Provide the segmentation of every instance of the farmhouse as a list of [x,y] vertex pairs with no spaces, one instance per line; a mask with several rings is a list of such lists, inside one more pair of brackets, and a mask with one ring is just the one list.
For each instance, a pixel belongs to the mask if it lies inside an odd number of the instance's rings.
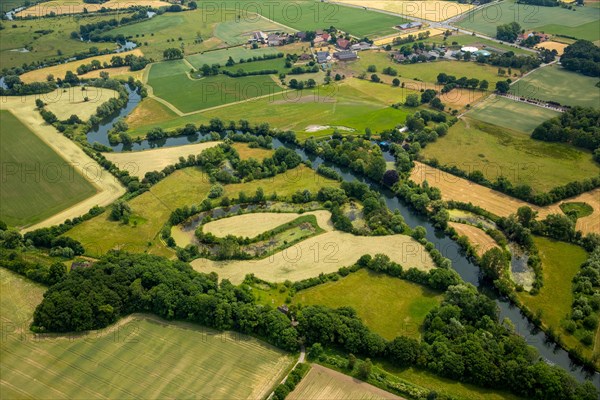
[[249,40],[249,42],[257,42],[265,44],[267,40],[268,37],[264,32],[260,31],[256,31],[258,32],[253,32],[252,36]]
[[327,51],[320,51],[316,52],[316,59],[319,64],[321,64],[326,63],[329,59],[330,61],[330,53]]
[[284,45],[287,41],[288,38],[287,35],[270,34],[267,38],[267,42],[268,46],[279,46]]
[[345,50],[341,51],[335,52],[333,56],[340,61],[350,61],[355,60],[358,58],[357,53],[349,50]]
[[398,25],[395,27],[401,30],[407,30],[412,29],[421,28],[423,24],[420,22],[411,22],[399,25]]
[[338,48],[342,49],[343,50],[348,50],[348,49],[350,46],[350,41],[342,38],[339,38],[336,43]]

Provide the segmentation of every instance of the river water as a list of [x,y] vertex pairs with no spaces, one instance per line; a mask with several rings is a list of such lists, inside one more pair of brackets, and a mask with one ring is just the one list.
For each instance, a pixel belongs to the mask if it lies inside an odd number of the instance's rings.
[[[286,147],[293,149],[304,161],[309,160],[315,170],[321,163],[337,171],[345,181],[358,181],[367,183],[381,194],[390,210],[400,212],[410,227],[423,226],[427,231],[427,239],[434,244],[441,253],[452,261],[453,269],[461,276],[464,281],[472,284],[495,301],[500,311],[500,319],[508,318],[514,326],[517,333],[524,337],[528,344],[536,348],[542,357],[547,363],[560,366],[569,372],[577,380],[591,379],[596,387],[600,390],[600,374],[595,372],[586,370],[571,360],[567,352],[553,343],[546,340],[545,334],[531,323],[521,312],[519,308],[513,305],[505,298],[499,297],[495,289],[482,281],[479,268],[465,257],[457,243],[438,230],[424,217],[415,213],[399,199],[388,189],[361,176],[354,174],[351,170],[329,163],[318,157],[307,154],[304,150],[293,145],[285,144],[274,138],[273,148]],[[164,147],[178,146],[202,141],[202,136],[196,135],[169,138],[158,141],[151,141],[145,140],[125,148],[122,144],[114,146],[108,142],[107,133],[117,120],[129,114],[140,101],[140,96],[135,92],[128,89],[130,93],[130,99],[125,108],[111,119],[104,122],[88,133],[88,141],[92,143],[97,142],[110,147],[116,152]],[[388,151],[384,151],[384,158],[388,161],[394,161],[394,157]]]

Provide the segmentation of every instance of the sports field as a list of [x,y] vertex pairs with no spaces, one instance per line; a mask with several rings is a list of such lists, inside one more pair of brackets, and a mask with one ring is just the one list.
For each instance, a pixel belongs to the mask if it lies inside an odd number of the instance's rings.
[[469,117],[505,128],[523,132],[529,135],[538,125],[547,120],[560,115],[558,112],[545,108],[497,96],[492,96],[480,104],[467,114]]
[[498,127],[468,118],[464,118],[451,127],[447,135],[426,146],[421,153],[428,159],[437,159],[441,165],[454,165],[465,171],[481,170],[488,180],[494,181],[502,174],[515,185],[528,184],[537,192],[545,192],[557,186],[595,176],[600,170],[598,164],[593,161],[591,153],[575,148],[567,144],[546,142],[534,140],[520,132]]
[[[45,82],[48,75],[52,75],[56,78],[64,78],[67,71],[71,71],[75,74],[78,67],[84,64],[89,64],[94,60],[101,62],[99,63],[109,62],[116,54],[108,54],[89,58],[82,60],[73,61],[66,63],[30,71],[20,75],[21,80],[26,83],[37,82]],[[124,57],[128,55],[142,56],[143,54],[140,49],[135,49],[131,51],[120,53],[119,56]],[[104,70],[98,70],[97,74]],[[107,69],[104,71],[111,71],[111,69]],[[128,70],[129,70],[129,67],[124,67]]]
[[298,292],[293,298],[294,304],[311,305],[319,304],[334,308],[349,306],[355,309],[359,317],[370,329],[389,340],[401,335],[419,339],[421,335],[421,327],[427,313],[441,302],[442,298],[440,293],[414,283],[363,269],[349,275],[335,282],[329,282]]
[[84,13],[86,9],[90,13],[99,12],[101,8],[116,10],[124,10],[133,6],[149,6],[155,8],[170,6],[168,2],[156,0],[110,0],[101,4],[89,4],[82,0],[54,0],[34,5],[15,14],[20,17],[41,17],[46,16],[52,13],[56,15],[71,14],[77,14]]
[[257,277],[271,282],[296,281],[317,276],[321,273],[329,273],[337,271],[341,266],[349,266],[353,264],[364,254],[374,255],[380,253],[386,254],[394,261],[402,265],[406,268],[415,267],[422,270],[433,269],[434,265],[429,255],[421,245],[409,236],[401,235],[377,236],[370,237],[362,236],[355,236],[346,232],[332,231],[308,239],[264,259],[239,261],[235,260],[219,262],[201,258],[192,261],[191,265],[199,272],[215,272],[223,279],[228,279],[235,284],[240,284],[248,273],[254,273]]
[[0,267],[1,293],[0,301],[3,331],[3,339],[0,348],[1,367],[0,398],[134,398],[193,397],[233,399],[262,398],[268,394],[293,362],[292,357],[283,352],[253,338],[235,333],[220,333],[197,325],[165,321],[152,316],[141,315],[125,318],[112,327],[92,333],[36,339],[27,330],[35,306],[40,302],[44,289]]
[[182,60],[156,64],[151,67],[148,84],[153,88],[154,95],[167,101],[184,113],[195,111],[263,96],[274,97],[276,93],[285,90],[270,76],[264,75],[233,78],[223,75],[211,76],[198,79],[191,79],[185,71],[189,69]]
[[[81,52],[87,52],[90,47],[96,47],[100,50],[108,49],[113,50],[117,48],[116,43],[96,43],[92,44],[70,38],[71,31],[79,31],[79,25],[116,18],[113,16],[95,15],[91,16],[74,18],[70,16],[59,17],[41,20],[37,19],[27,20],[21,20],[16,23],[4,24],[5,28],[2,32],[2,39],[0,43],[0,62],[3,68],[10,68],[33,62],[56,59],[61,52],[63,57],[69,57]],[[36,30],[49,30],[53,31],[46,34],[35,33]],[[26,47],[27,51],[18,51]]]
[[[578,339],[563,329],[561,323],[570,311],[573,300],[572,285],[572,279],[579,270],[582,263],[587,259],[588,255],[581,247],[571,244],[557,241],[542,237],[535,237],[534,241],[541,255],[544,284],[539,293],[533,296],[526,292],[518,292],[518,297],[535,313],[541,310],[543,323],[546,327],[550,326],[561,335],[565,343],[571,348],[581,345]],[[585,354],[591,358],[593,350],[584,347]]]
[[[176,171],[155,185],[147,192],[128,201],[133,213],[129,225],[108,220],[108,213],[102,214],[71,229],[66,235],[81,241],[89,256],[98,256],[114,248],[120,248],[135,252],[146,252],[170,257],[174,253],[159,239],[159,232],[174,209],[185,206],[198,205],[207,195],[211,185],[209,177],[197,168],[184,168]],[[312,170],[302,165],[293,170],[288,171],[273,178],[225,186],[225,196],[237,197],[240,191],[244,191],[248,194],[255,192],[258,187],[262,187],[268,195],[275,191],[281,195],[289,195],[301,188],[317,192],[324,184],[337,185],[338,183],[321,177]]]
[[310,370],[293,391],[286,398],[292,400],[329,400],[333,399],[340,400],[381,400],[385,399],[394,400],[401,400],[403,399],[376,387],[341,373],[314,363]]
[[405,16],[433,21],[443,21],[461,14],[474,7],[469,4],[460,4],[455,2],[430,0],[426,1],[418,1],[378,0],[336,0],[337,2],[375,10],[380,10]]
[[458,24],[462,28],[475,31],[492,37],[496,36],[496,26],[516,21],[524,30],[535,30],[551,34],[559,34],[595,41],[600,40],[600,9],[588,6],[580,7],[574,7],[574,10],[569,10],[559,7],[532,7],[525,4],[519,4],[512,0],[507,0],[466,14]]
[[599,79],[586,76],[566,70],[556,65],[551,65],[534,71],[511,86],[511,93],[516,95],[540,99],[548,101],[555,101],[565,105],[576,106],[591,107],[600,108],[600,98],[597,91],[594,88]]
[[0,114],[0,161],[2,165],[2,190],[0,190],[0,219],[13,226],[24,226],[40,221],[89,197],[96,193],[96,188],[81,175],[78,171],[59,155],[10,112],[1,109]]

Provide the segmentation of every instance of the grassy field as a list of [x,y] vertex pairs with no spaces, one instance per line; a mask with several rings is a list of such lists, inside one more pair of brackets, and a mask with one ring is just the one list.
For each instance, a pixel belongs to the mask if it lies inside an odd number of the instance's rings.
[[[561,335],[568,348],[574,348],[581,345],[578,339],[562,328],[561,323],[570,312],[573,299],[572,287],[571,283],[574,276],[579,270],[581,265],[587,258],[587,253],[580,247],[575,245],[541,237],[535,237],[534,241],[541,255],[543,271],[544,285],[535,297],[526,292],[517,293],[520,300],[535,313],[541,310],[543,324],[552,328]],[[584,355],[592,357],[592,349],[584,346]]]
[[565,105],[591,107],[600,108],[600,98],[598,95],[598,90],[593,89],[598,81],[597,78],[590,77],[566,70],[556,65],[551,65],[535,71],[517,82],[511,86],[511,93],[522,96],[555,101]]
[[214,32],[214,36],[219,39],[228,46],[233,46],[247,43],[253,32],[260,31],[267,33],[284,32],[291,33],[295,31],[279,24],[270,21],[257,15],[248,15],[247,18],[243,18],[232,20],[222,22],[216,25]]
[[0,397],[5,398],[161,398],[171,396],[181,398],[193,397],[233,399],[262,398],[269,392],[291,365],[292,357],[256,339],[233,333],[221,333],[196,325],[181,323],[170,323],[151,316],[128,317],[110,328],[85,335],[75,335],[50,338],[34,338],[27,330],[34,308],[41,300],[44,289],[0,267],[0,282],[1,286],[0,311],[2,316],[3,338],[0,348],[1,367]]
[[545,192],[556,186],[576,180],[580,180],[597,175],[600,169],[598,164],[594,162],[590,153],[575,148],[567,144],[536,141],[521,133],[497,127],[467,118],[464,118],[450,128],[447,135],[428,145],[422,152],[427,159],[437,159],[442,165],[454,165],[466,171],[481,170],[486,178],[492,181],[503,175],[515,185],[528,184],[537,192]]
[[523,29],[540,31],[550,34],[561,34],[594,41],[600,40],[600,9],[593,7],[574,7],[574,10],[569,10],[558,7],[530,7],[525,4],[518,4],[514,1],[508,0],[483,9],[467,13],[458,25],[462,28],[475,31],[494,37],[496,33],[496,26],[512,22],[518,22]]
[[385,399],[396,400],[403,400],[401,398],[369,384],[328,368],[315,364],[314,363],[308,373],[291,393],[286,398],[292,400],[303,400],[307,399],[314,400],[354,400],[358,399],[367,400],[381,400]]
[[[76,73],[77,68],[81,65],[91,63],[92,60],[96,60],[102,63],[106,62],[110,63],[110,60],[116,55],[112,54],[108,54],[81,60],[75,61],[30,71],[20,76],[21,80],[26,83],[36,82],[45,82],[48,75],[51,74],[56,78],[63,78],[68,70]],[[138,56],[142,56],[144,54],[138,48],[131,51],[120,53],[121,58],[130,54]],[[130,69],[126,67],[128,71]]]
[[[65,234],[81,241],[89,256],[97,256],[115,248],[120,248],[135,252],[147,252],[167,256],[173,256],[173,252],[164,245],[158,236],[161,228],[175,208],[199,204],[207,195],[211,185],[209,177],[197,168],[185,168],[175,172],[154,186],[147,192],[128,201],[134,214],[130,224],[126,225],[119,222],[109,221],[107,212],[77,226]],[[325,179],[303,165],[293,170],[273,178],[232,185],[225,185],[225,195],[237,197],[240,191],[244,191],[248,194],[254,193],[259,186],[264,188],[266,193],[270,194],[274,191],[281,195],[289,195],[297,190],[306,188],[315,192],[325,184],[338,184]]]
[[581,218],[586,217],[593,214],[594,210],[590,205],[584,202],[568,202],[560,204],[560,208],[565,214],[569,212],[576,212],[577,218]]
[[[348,79],[341,84],[324,86],[313,89],[281,93],[230,106],[210,110],[176,119],[170,118],[158,123],[146,124],[142,119],[134,127],[132,135],[143,135],[154,126],[160,126],[165,129],[171,129],[183,126],[188,123],[198,124],[207,122],[212,118],[217,117],[227,121],[245,119],[253,123],[268,122],[272,127],[284,130],[290,129],[300,133],[307,131],[310,126],[323,126],[324,122],[329,126],[340,126],[362,131],[368,127],[375,132],[394,127],[404,122],[407,115],[414,112],[406,108],[395,109],[389,106],[394,103],[403,100],[409,94],[415,92],[407,89],[396,88],[383,84],[377,84],[356,79]],[[308,136],[323,134],[330,134],[333,128],[312,134],[301,135]],[[275,105],[278,112],[273,112]],[[143,101],[140,107],[144,107]]]
[[276,54],[280,52],[287,53],[296,53],[307,52],[309,47],[309,43],[297,43],[278,47],[261,47],[253,50],[251,47],[241,46],[214,50],[192,55],[185,58],[197,69],[204,64],[212,65],[213,64],[219,64],[224,65],[231,56],[237,63],[241,57],[242,58],[247,59],[255,56],[260,57],[266,54]]
[[521,102],[514,101],[503,97],[494,96],[479,105],[467,114],[469,117],[477,119],[483,122],[496,125],[505,128],[523,132],[529,134],[539,125],[543,122],[561,114],[552,110]]
[[264,60],[243,63],[239,63],[239,59],[235,59],[236,64],[232,66],[228,67],[224,67],[221,69],[233,72],[238,72],[240,69],[246,72],[252,72],[264,70],[277,70],[281,73],[285,73],[289,71],[289,68],[285,68],[285,62],[286,62],[284,58],[278,58],[274,59]]
[[468,4],[461,4],[453,2],[429,0],[425,1],[402,1],[380,0],[338,0],[342,3],[376,10],[380,10],[415,18],[423,19],[431,21],[442,21],[460,15],[474,7]]
[[253,2],[251,6],[240,6],[236,0],[227,0],[219,3],[230,9],[241,10],[241,18],[247,18],[246,14],[256,12],[276,22],[300,31],[323,29],[333,26],[350,34],[361,38],[365,36],[374,37],[392,33],[396,31],[393,27],[406,21],[404,18],[364,9],[351,7],[325,2],[316,2],[309,0],[300,0],[289,6],[285,3],[269,3],[269,0],[260,0]]
[[242,101],[262,96],[275,97],[276,93],[283,90],[274,80],[271,76],[266,75],[231,78],[224,75],[220,75],[197,79],[192,79],[184,72],[187,68],[183,61],[154,64],[151,69],[148,83],[153,89],[155,95],[169,102],[183,112],[190,112],[230,103]]
[[[2,39],[0,43],[0,62],[3,68],[9,68],[21,65],[25,63],[48,61],[57,58],[60,52],[65,58],[80,52],[87,52],[90,47],[96,47],[100,50],[109,49],[116,49],[117,45],[113,43],[88,43],[70,38],[71,31],[79,31],[79,25],[116,18],[113,16],[94,16],[80,17],[65,16],[61,17],[41,20],[37,19],[14,21],[10,23],[2,23],[6,27],[2,31]],[[37,30],[51,30],[54,31],[46,35],[33,33]],[[24,52],[16,51],[25,47],[30,51]]]
[[149,127],[162,122],[178,118],[178,115],[164,104],[152,98],[148,97],[143,99],[125,119],[130,129],[136,129],[137,127],[145,125]]
[[361,270],[335,282],[330,282],[298,292],[293,298],[293,302],[304,305],[312,305],[319,304],[334,308],[345,306],[350,306],[356,310],[358,315],[369,328],[383,337],[390,340],[400,335],[405,336],[420,338],[422,324],[427,313],[441,302],[441,294],[422,286],[414,283],[365,270]]
[[[501,44],[497,42],[483,38],[475,36],[463,34],[452,34],[445,42],[452,47],[456,42],[458,46],[473,46],[483,48],[501,53],[505,52],[512,51],[516,54],[526,55],[530,55],[534,54],[533,51],[529,51],[515,45],[505,44]],[[429,40],[435,43],[443,43],[443,37],[436,37]]]
[[54,0],[37,4],[15,14],[20,17],[42,17],[53,13],[57,15],[70,14],[79,14],[86,11],[90,13],[98,12],[102,8],[114,10],[124,10],[133,6],[148,6],[156,8],[168,6],[168,2],[156,0],[110,0],[101,4],[87,4],[82,0]]
[[91,196],[96,192],[96,188],[12,114],[3,110],[0,113],[0,160],[2,164],[2,189],[0,193],[0,219],[13,226],[22,226],[38,222]]
[[407,268],[414,267],[425,271],[435,267],[429,255],[421,245],[408,236],[402,235],[378,236],[371,237],[363,236],[355,236],[349,233],[335,231],[331,231],[310,238],[266,258],[250,261],[246,260],[216,261],[200,258],[190,263],[198,272],[215,272],[222,278],[228,279],[235,284],[240,284],[248,273],[252,273],[260,278],[271,282],[296,281],[317,276],[322,273],[329,273],[337,271],[341,266],[349,266],[353,264],[364,254],[374,255],[380,253],[387,254],[391,259]]

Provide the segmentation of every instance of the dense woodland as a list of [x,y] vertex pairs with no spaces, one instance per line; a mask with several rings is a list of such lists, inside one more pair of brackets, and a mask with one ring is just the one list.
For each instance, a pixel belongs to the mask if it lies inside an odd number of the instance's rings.
[[600,48],[589,41],[585,40],[579,40],[574,43],[566,47],[560,61],[563,67],[571,71],[579,72],[584,75],[595,77],[600,77]]

